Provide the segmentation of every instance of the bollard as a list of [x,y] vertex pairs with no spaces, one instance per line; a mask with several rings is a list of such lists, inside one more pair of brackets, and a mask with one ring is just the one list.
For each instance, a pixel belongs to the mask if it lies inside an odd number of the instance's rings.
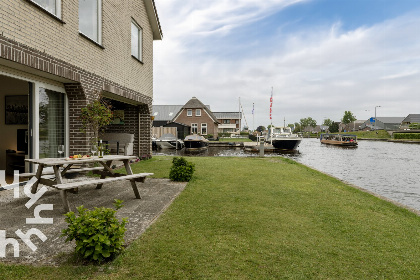
[[260,157],[264,157],[264,141],[260,141],[260,150],[259,155]]

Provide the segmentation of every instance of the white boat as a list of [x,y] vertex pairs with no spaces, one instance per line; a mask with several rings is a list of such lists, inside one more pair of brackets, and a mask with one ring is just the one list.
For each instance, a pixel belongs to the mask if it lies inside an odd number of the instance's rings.
[[208,148],[208,146],[209,140],[200,135],[194,134],[193,135],[189,135],[185,137],[184,142],[186,151],[195,151],[204,150]]
[[166,149],[181,149],[184,147],[184,143],[182,140],[178,139],[172,134],[164,134],[159,138],[155,140],[155,141],[157,148]]
[[289,127],[270,127],[267,134],[265,138],[265,141],[270,144],[276,149],[289,150],[294,150],[298,147],[302,140],[302,137],[298,136],[297,134],[293,134],[291,128]]

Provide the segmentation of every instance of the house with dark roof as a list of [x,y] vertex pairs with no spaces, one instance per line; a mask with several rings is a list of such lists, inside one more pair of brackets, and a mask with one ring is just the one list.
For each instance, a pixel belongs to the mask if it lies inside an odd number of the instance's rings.
[[361,130],[386,130],[390,131],[394,130],[398,130],[402,122],[405,118],[403,117],[377,117],[375,122],[375,120],[374,116],[364,122],[360,127]]
[[177,113],[173,118],[171,122],[175,122],[185,124],[191,126],[191,133],[206,135],[210,134],[214,135],[218,135],[218,128],[219,122],[217,118],[211,111],[209,107],[203,104],[200,100],[193,96]]
[[404,119],[401,124],[400,129],[408,129],[410,124],[416,123],[420,123],[420,114],[410,114],[405,118]]
[[218,132],[221,133],[239,133],[240,131],[240,122],[242,118],[242,113],[238,112],[214,112],[213,114],[215,115],[219,122],[218,128]]

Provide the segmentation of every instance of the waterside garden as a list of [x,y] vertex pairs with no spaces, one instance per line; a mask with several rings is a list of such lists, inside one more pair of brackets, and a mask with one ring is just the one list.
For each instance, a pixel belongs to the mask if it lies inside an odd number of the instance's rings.
[[[58,274],[63,279],[416,279],[420,273],[418,262],[420,255],[420,247],[413,245],[420,242],[420,218],[417,214],[359,190],[336,179],[299,164],[292,160],[280,157],[260,158],[192,157],[187,159],[195,165],[194,176],[182,193],[165,212],[144,234],[113,261],[100,265],[85,265],[78,263],[68,263],[58,267],[37,267],[0,264],[0,274],[5,279],[56,279]],[[156,156],[149,160],[141,161],[132,165],[133,172],[153,172],[155,178],[168,178],[173,157]]]

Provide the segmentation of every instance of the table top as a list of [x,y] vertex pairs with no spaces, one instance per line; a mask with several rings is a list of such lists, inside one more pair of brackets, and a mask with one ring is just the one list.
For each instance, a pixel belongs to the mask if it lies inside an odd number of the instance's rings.
[[84,163],[103,162],[114,160],[125,160],[134,159],[138,158],[136,156],[114,155],[107,155],[102,158],[97,157],[99,156],[94,156],[87,158],[74,159],[66,158],[53,158],[31,159],[25,159],[25,161],[30,162],[37,164],[41,164],[45,166],[50,166],[68,164]]

